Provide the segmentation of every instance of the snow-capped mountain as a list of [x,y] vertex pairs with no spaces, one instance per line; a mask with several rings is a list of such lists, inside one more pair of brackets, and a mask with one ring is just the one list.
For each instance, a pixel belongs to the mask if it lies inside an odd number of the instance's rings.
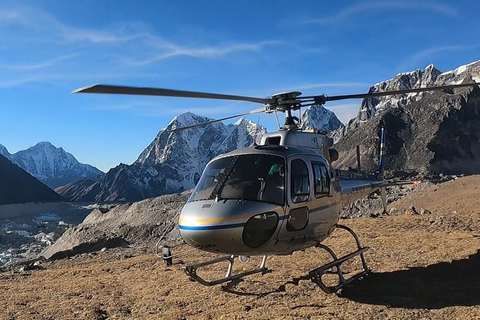
[[11,155],[4,146],[0,145],[0,153],[6,157],[11,161],[51,188],[55,188],[78,180],[97,176],[104,173],[90,165],[79,163],[73,155],[67,152],[62,148],[58,148],[54,146],[49,142],[40,142],[34,146]]
[[106,174],[94,179],[83,180],[57,189],[59,193],[72,200],[79,201],[134,201],[169,193],[174,193],[193,188],[198,181],[205,166],[209,160],[218,155],[238,148],[250,145],[265,132],[264,128],[246,119],[241,119],[232,125],[226,125],[220,122],[175,132],[171,132],[174,129],[213,120],[188,112],[174,118],[165,128],[160,131],[150,145],[143,151],[135,162],[131,165],[122,164],[110,170]]
[[265,129],[248,120],[242,118],[232,125],[227,126],[220,122],[215,123],[202,127],[196,127],[176,132],[172,134],[172,130],[176,128],[185,127],[212,120],[208,118],[199,116],[188,112],[174,118],[165,129],[161,130],[153,141],[139,156],[134,165],[157,165],[164,164],[174,168],[178,177],[176,181],[168,181],[169,187],[180,190],[186,190],[191,188],[195,185],[208,161],[217,155],[228,152],[232,150],[250,145],[254,142],[254,138],[265,133]]
[[305,111],[302,116],[301,123],[301,129],[315,129],[324,131],[329,132],[336,130],[344,126],[341,122],[333,112],[329,110],[322,106],[309,106]]
[[[393,78],[376,84],[370,88],[369,93],[374,92],[388,91],[437,86],[465,83],[475,81],[480,83],[480,60],[466,65],[461,66],[453,70],[446,72],[442,72],[432,64],[429,65],[423,70],[418,69],[410,72],[400,73]],[[402,108],[427,96],[436,93],[433,91],[424,91],[426,92],[403,94],[404,95],[389,96],[364,99],[356,117],[350,121],[349,125],[358,125],[362,122],[369,120],[379,112],[392,108]]]
[[[386,132],[387,152],[387,171],[426,175],[447,174],[469,174],[480,173],[480,86],[462,88],[451,89],[365,99],[356,118],[352,119],[347,126],[335,132],[335,146],[340,153],[340,160],[335,164],[339,167],[355,166],[355,146],[360,145],[363,151],[362,160],[364,169],[375,170],[375,161],[378,157],[378,138],[380,127],[384,127]],[[447,72],[442,72],[431,64],[424,69],[396,75],[393,79],[385,80],[371,87],[370,92],[449,85],[476,82],[480,82],[480,60]]]

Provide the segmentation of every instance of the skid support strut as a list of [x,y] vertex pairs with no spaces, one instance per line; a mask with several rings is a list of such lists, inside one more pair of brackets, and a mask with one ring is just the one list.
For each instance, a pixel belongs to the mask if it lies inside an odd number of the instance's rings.
[[[264,274],[270,271],[265,265],[266,263],[267,256],[263,256],[262,262],[259,267],[254,269],[234,274],[233,271],[233,266],[236,256],[232,255],[226,255],[228,256],[223,256],[210,260],[194,264],[188,265],[182,267],[187,275],[192,279],[198,282],[203,285],[208,286],[212,286],[240,279],[247,276],[258,273]],[[227,271],[225,277],[219,279],[213,280],[207,280],[203,278],[197,274],[197,269],[203,267],[218,263],[228,261],[228,266]]]
[[[342,225],[336,225],[336,227],[348,231],[354,238],[357,246],[357,250],[350,253],[339,258],[336,255],[328,246],[321,244],[317,245],[317,247],[321,248],[328,252],[332,257],[333,261],[313,270],[309,272],[310,279],[320,287],[325,293],[334,293],[346,286],[350,283],[369,274],[371,271],[367,266],[363,253],[369,249],[368,247],[362,247],[358,237],[352,229]],[[357,256],[359,256],[362,264],[362,271],[347,279],[343,275],[341,265],[345,262]],[[333,268],[335,268],[335,272],[338,276],[338,285],[328,286],[323,282],[322,278],[328,270]]]

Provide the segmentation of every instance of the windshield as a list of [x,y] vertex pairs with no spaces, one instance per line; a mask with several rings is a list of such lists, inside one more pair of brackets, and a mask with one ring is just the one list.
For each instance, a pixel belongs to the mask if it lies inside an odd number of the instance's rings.
[[235,199],[261,201],[281,205],[284,203],[284,188],[285,182],[284,159],[279,156],[260,154],[247,154],[218,159],[210,163],[206,168],[198,184],[189,200],[194,201],[212,199]]

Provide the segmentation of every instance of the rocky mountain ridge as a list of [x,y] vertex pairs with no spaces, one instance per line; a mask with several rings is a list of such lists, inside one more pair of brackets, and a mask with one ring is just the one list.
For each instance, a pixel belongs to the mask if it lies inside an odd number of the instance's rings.
[[[418,93],[402,95],[391,98],[387,97],[365,99],[356,118],[352,119],[347,126],[334,133],[336,142],[335,146],[340,153],[340,159],[336,164],[339,168],[356,167],[355,145],[360,145],[362,152],[363,169],[375,171],[377,164],[380,127],[384,127],[386,132],[387,160],[386,170],[390,175],[399,174],[430,176],[441,174],[472,174],[480,172],[480,90],[478,85],[466,88]],[[480,60],[443,73],[432,65],[427,66],[424,70],[417,70],[412,72],[399,74],[392,79],[381,82],[371,87],[370,92],[385,90],[394,90],[465,83],[480,81]]]
[[309,106],[303,113],[301,119],[301,130],[314,129],[321,130],[326,132],[330,132],[338,130],[344,126],[340,120],[337,117],[334,112],[331,111],[322,106]]
[[83,179],[97,176],[104,173],[91,165],[79,163],[74,156],[66,151],[62,148],[57,148],[49,142],[40,142],[35,145],[25,150],[19,151],[11,155],[5,146],[0,145],[0,154],[7,158],[14,163],[51,188],[55,188],[63,185]]

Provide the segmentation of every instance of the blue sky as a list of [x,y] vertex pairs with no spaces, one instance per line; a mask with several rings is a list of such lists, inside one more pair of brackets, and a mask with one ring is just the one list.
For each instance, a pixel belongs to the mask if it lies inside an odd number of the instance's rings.
[[[188,111],[215,119],[261,107],[250,103],[150,97],[70,94],[73,89],[97,83],[156,87],[264,97],[281,91],[298,90],[307,95],[324,93],[330,95],[368,92],[369,87],[398,73],[425,67],[432,62],[443,72],[480,59],[480,1],[297,1],[122,1],[102,0],[62,1],[58,0],[0,1],[0,142],[12,153],[29,147],[40,141],[48,141],[74,154],[80,162],[92,164],[105,171],[120,163],[132,163],[155,136],[177,114]],[[326,105],[345,122],[356,114],[361,101],[355,100]],[[255,116],[249,119],[267,126],[270,131],[275,129],[273,116]]]

